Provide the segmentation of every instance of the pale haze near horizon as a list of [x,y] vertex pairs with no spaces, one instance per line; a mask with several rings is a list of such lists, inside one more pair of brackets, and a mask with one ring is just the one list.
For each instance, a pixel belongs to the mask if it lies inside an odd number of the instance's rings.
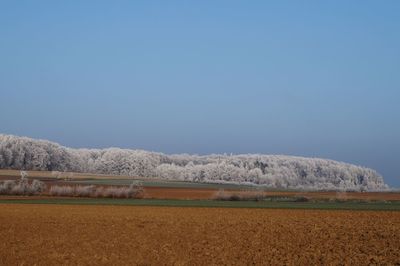
[[0,94],[0,133],[47,139],[70,147],[106,147],[137,148],[168,153],[248,153],[281,154],[327,158],[375,168],[390,186],[400,186],[400,33],[400,3],[396,1],[339,1],[332,3],[313,2],[302,4],[292,1],[281,1],[277,3],[234,1],[188,3],[176,2],[120,2],[116,4],[99,1],[54,3],[50,0],[0,3]]

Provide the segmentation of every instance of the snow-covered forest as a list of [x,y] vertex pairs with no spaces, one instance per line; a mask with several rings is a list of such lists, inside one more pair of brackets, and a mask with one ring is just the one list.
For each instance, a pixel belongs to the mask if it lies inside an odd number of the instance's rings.
[[367,191],[388,189],[383,179],[377,172],[371,169],[340,162],[330,160],[289,156],[252,154],[238,155],[209,155],[203,156],[183,154],[173,155],[146,151],[114,148],[100,149],[74,149],[65,147],[53,142],[9,135],[0,135],[0,169],[9,169],[38,170],[73,172],[78,172],[148,177],[199,182],[228,183],[245,183],[257,185],[262,185],[273,188],[284,188],[328,190],[362,190]]

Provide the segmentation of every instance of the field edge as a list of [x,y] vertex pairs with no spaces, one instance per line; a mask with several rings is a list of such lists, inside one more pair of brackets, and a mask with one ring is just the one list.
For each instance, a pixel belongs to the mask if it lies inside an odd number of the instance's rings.
[[245,208],[268,209],[308,209],[331,210],[347,210],[400,211],[400,202],[290,202],[254,201],[228,201],[206,200],[188,200],[166,199],[108,199],[86,198],[77,199],[75,198],[57,198],[35,199],[24,198],[18,199],[5,199],[0,198],[0,204],[41,204],[64,205],[104,205],[127,206],[154,206],[177,207],[197,207],[220,208]]

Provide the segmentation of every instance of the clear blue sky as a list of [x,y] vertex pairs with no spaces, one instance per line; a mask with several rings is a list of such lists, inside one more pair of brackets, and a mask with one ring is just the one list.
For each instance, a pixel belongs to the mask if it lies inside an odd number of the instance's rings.
[[139,148],[170,153],[252,153],[285,154],[329,158],[376,168],[390,185],[400,187],[400,1],[116,1],[33,1],[0,1],[0,132],[47,139],[72,147],[110,147]]

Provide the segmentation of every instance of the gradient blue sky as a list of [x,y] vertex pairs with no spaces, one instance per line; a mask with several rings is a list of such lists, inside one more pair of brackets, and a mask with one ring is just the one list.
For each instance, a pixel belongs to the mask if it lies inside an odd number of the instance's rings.
[[0,132],[47,139],[72,147],[110,147],[139,148],[170,153],[251,153],[284,154],[328,158],[372,167],[379,171],[391,186],[400,186],[400,1],[347,1],[0,1]]

